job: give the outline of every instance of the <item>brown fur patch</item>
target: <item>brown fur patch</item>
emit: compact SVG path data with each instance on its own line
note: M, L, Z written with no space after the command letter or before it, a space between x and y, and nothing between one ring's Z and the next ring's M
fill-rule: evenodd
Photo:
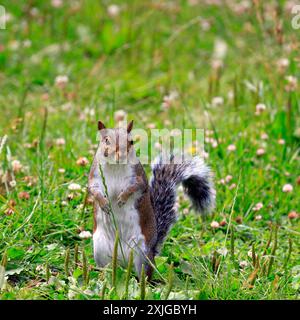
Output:
M93 212L93 233L95 233L97 228L97 215L98 207L97 203L94 203Z
M135 165L135 169L137 180L139 184L143 185L144 190L142 190L142 196L138 200L136 204L136 208L139 214L140 222L141 229L146 241L147 247L151 250L152 246L156 239L156 222L154 213L150 197L150 193L148 184L148 180L144 170L140 163Z

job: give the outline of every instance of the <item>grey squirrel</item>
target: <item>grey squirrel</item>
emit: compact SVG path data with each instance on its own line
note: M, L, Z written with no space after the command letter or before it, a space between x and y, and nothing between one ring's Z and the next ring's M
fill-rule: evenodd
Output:
M161 246L171 227L176 220L177 214L175 206L176 196L176 188L181 182L185 192L189 197L196 211L201 212L209 211L214 205L215 195L210 170L199 156L178 164L172 163L172 156L169 163L165 165L160 157L152 166L152 175L150 185L143 167L136 156L131 133L133 125L133 120L128 124L127 128L120 127L108 130L100 120L97 127L100 132L100 142L93 161L89 175L88 187L89 193L94 197L94 222L93 239L94 257L98 266L103 267L111 261L117 229L119 233L120 244L118 248L118 260L120 264L126 267L129 259L130 251L133 250L134 264L136 272L140 276L142 264L144 264L146 275L151 278L154 265L154 258L159 252Z

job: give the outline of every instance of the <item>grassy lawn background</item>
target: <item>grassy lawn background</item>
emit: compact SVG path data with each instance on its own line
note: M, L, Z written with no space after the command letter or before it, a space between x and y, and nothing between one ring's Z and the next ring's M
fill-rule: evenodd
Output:
M2 148L0 155L0 256L2 260L0 271L0 299L140 299L143 289L133 275L127 279L127 271L120 268L97 270L92 254L92 240L80 238L80 231L92 231L92 205L84 206L88 171L96 146L96 121L100 119L112 126L115 112L120 109L128 113L128 119L134 119L136 128L205 128L207 161L214 171L217 194L217 205L212 215L204 219L194 214L183 194L179 192L179 218L157 258L156 284L146 284L146 299L299 299L300 277L299 234L299 201L300 177L299 152L300 126L299 87L296 80L300 77L299 64L300 30L292 29L290 1L209 1L113 1L118 7L111 7L111 1L65 1L58 8L59 1L1 1L7 12L6 30L0 30L0 135ZM80 184L80 190L69 190L72 183ZM116 288L112 283L112 272L116 272ZM128 279L128 296L125 290Z

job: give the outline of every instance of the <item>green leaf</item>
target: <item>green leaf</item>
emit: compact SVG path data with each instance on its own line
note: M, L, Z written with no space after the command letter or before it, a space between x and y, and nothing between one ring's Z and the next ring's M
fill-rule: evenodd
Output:
M12 275L19 274L25 269L21 267L19 268L8 270L6 270L5 275Z
M83 273L81 269L77 268L78 269L75 269L73 273L73 276L77 281L78 279Z
M191 263L187 263L189 262L183 260L180 265L181 271L184 273L191 275L193 277L194 275Z
M167 257L163 257L159 256L160 257L155 257L155 262L156 266L160 273L163 273L167 271Z
M8 258L12 259L16 259L18 260L22 259L25 254L25 251L24 250L20 248L16 248L12 247L7 250L7 254Z

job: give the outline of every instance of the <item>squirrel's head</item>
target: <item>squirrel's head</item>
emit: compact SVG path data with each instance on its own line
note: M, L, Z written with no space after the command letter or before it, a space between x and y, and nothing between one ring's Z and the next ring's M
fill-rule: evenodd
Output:
M99 151L100 152L99 156L103 162L110 163L127 163L134 154L133 140L131 133L133 126L133 120L125 127L112 128L108 128L100 121L98 121L98 129L100 133L99 136L100 140Z

